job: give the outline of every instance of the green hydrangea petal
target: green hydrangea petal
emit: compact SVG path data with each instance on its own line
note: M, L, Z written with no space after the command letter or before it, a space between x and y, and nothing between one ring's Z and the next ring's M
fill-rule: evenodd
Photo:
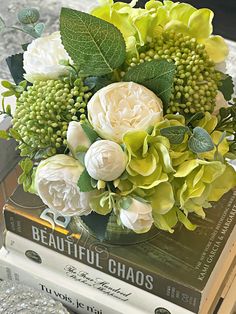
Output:
M166 24L164 28L165 31L174 31L176 33L180 33L184 34L189 35L189 32L190 33L188 28L183 22L176 20L172 20Z
M175 151L171 151L170 154L172 162L173 167L176 167L182 164L182 163L186 161L192 157L191 155L192 155L190 151L180 152Z
M154 225L158 228L162 230L169 231L167 232L173 233L174 231L173 227L177 224L178 220L176 213L176 208L174 208L164 215L159 215L161 214L154 213L153 217L154 219Z
M191 223L191 222L188 218L181 210L177 210L177 215L179 220L188 230L193 231L195 230L197 226Z
M128 167L135 171L136 173L141 175L144 176L148 176L152 174L155 170L157 165L155 156L153 154L149 154L146 158L140 159L132 159L130 162Z
M228 46L225 41L222 37L217 35L218 36L212 36L207 39L203 42L205 46L205 48L210 58L216 63L220 63L224 61L228 55L229 54L229 50Z
M163 7L163 3L160 1L152 0L148 0L150 1L147 1L145 5L145 9L149 10L154 9L156 9L160 7Z
M214 131L217 125L218 121L217 117L216 117L212 115L208 112L205 112L205 116L199 121L198 122L195 126L198 126L203 128L210 134Z
M170 12L170 15L171 19L175 20L179 20L180 21L186 25L188 25L189 20L191 15L196 11L197 11L197 9L190 5L186 3L179 3L178 6L173 7Z
M172 166L170 155L168 150L165 145L164 145L160 143L156 143L155 146L156 149L159 153L160 160L162 164L163 168L166 173L170 173L175 171Z
M160 183L155 189L155 192L150 199L152 208L153 208L153 213L160 214L165 214L169 211L171 210L175 203L175 200L173 191L172 186L169 182L162 182L164 183Z
M162 167L160 166L158 167L157 167L155 172L151 175L147 177L139 176L141 175L134 177L130 177L129 180L137 187L139 187L143 189L150 189L160 184L160 183L168 181L168 176L166 173L162 173Z
M236 186L236 172L233 167L227 164L225 170L222 175L215 180L211 185L211 191L208 197L208 201L217 201L227 192L232 188Z
M212 22L214 15L214 14L211 10L207 9L200 9L196 11L190 16L190 17L188 25L190 32L190 34L194 37L198 39L208 38L212 33L213 29Z
M220 162L216 161L212 161L214 162L208 163L208 164L204 166L204 173L202 177L202 181L206 183L211 183L222 174L225 170L225 168L226 166Z
M123 139L124 144L125 144L130 156L139 157L143 156L142 155L142 151L140 154L140 150L142 147L145 139L148 134L144 131L135 131L133 132L128 132L124 134Z
M173 175L176 177L185 177L190 173L197 167L198 167L199 163L198 160L194 159L195 160L189 160L185 162L178 167L177 172Z

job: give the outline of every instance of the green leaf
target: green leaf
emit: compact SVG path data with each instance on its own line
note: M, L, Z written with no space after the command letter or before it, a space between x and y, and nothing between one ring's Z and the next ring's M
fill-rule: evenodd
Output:
M83 122L85 123L81 123L81 127L82 127L85 133L89 139L91 143L95 142L99 137L99 135L94 131L92 127L88 122Z
M11 116L11 106L8 104L6 107L6 114L10 116Z
M5 139L5 140L9 139L9 137L7 131L3 130L0 130L0 137L1 139Z
M38 10L35 8L23 8L22 11L21 9L17 15L17 17L20 23L25 24L32 24L36 23L39 19L40 18L40 14Z
M173 126L171 127L167 127L160 130L161 135L162 135L168 138L171 144L180 144L182 143L184 139L185 133L189 131L189 128L185 126Z
M85 79L85 85L89 87L92 92L94 93L96 92L102 88L115 82L115 80L110 76L112 75L107 75L103 76L93 77L92 76Z
M51 147L47 147L45 148L39 149L35 155L34 158L36 160L40 160L46 157L47 155L48 157L48 153L51 152Z
M11 85L13 84L8 81L4 80L2 82L1 80L1 84L4 88L8 89L11 89L13 85Z
M18 184L23 184L24 180L25 182L26 177L25 173L23 173L19 176L18 180Z
M15 94L14 91L6 91L1 94L3 97L10 97L14 95Z
M123 197L119 202L120 208L125 209L123 210L128 210L131 205L133 201L131 197L127 196L129 197Z
M155 93L161 98L164 104L167 108L170 98L173 84L174 80L176 66L172 63L168 62L165 60L152 60L151 62L147 61L129 69L126 73L123 79L125 81L132 81L144 85Z
M41 36L45 28L45 24L43 23L38 23L34 28L35 32L37 33L39 37Z
M84 166L85 165L84 160L86 152L82 152L80 151L76 153L75 152L75 157L78 161L79 160L80 163Z
M15 140L19 141L23 140L22 139L19 133L13 128L12 127L9 131L9 133Z
M25 72L23 68L23 53L19 54L13 55L7 58L6 61L10 71L13 79L16 84L18 84L22 81L24 80L24 74Z
M223 94L226 101L230 101L234 92L234 85L233 80L231 76L227 74L228 75L224 75L224 79L220 82L223 84L219 87L219 89Z
M195 153L201 153L210 151L214 149L214 144L211 137L206 130L200 127L196 127L195 129L194 127L193 133L189 140L188 145L190 150Z
M33 37L33 38L37 38L41 36L35 31L35 30L34 26L28 25L23 25L22 28L23 31L27 34Z
M88 192L93 190L94 189L91 183L91 178L88 173L86 169L85 169L80 176L80 177L77 184L81 192Z
M125 42L120 31L113 25L105 21L86 13L62 7L60 19L60 30L63 44L66 50L74 62L79 65L83 74L88 76L90 75L97 76L110 73L121 65L125 62L126 52Z
M197 228L197 226L191 223L191 222L185 215L181 210L177 210L176 212L179 220L188 230L193 231Z
M4 21L2 17L0 15L0 33L4 30L6 26Z
M33 167L33 163L31 159L27 158L26 158L22 160L19 164L25 174L29 174L31 171Z

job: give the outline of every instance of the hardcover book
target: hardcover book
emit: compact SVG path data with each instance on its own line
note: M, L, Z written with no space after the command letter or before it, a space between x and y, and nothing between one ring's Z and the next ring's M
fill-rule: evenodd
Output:
M58 257L58 253L51 251L51 250L33 242L11 232L6 232L5 239L5 247L10 253L17 254L17 253L21 256L21 260L25 260L26 264L33 263L39 263L41 268L47 269L49 275L52 270L52 274L57 274L64 277L66 282L71 282L76 286L78 282L78 286L74 290L78 292L78 288L82 286L88 287L92 290L97 292L99 298L105 302L107 297L111 299L110 301L115 300L114 307L117 303L117 309L121 310L127 308L124 314L128 313L128 309L132 309L135 314L135 309L143 314L159 313L160 309L165 310L167 314L191 314L192 312L172 303L127 283L79 262L62 255ZM54 263L56 259L58 263Z
M236 190L232 190L222 197L220 201L207 210L207 217L204 221L196 216L193 222L199 226L194 233L182 228L177 229L174 235L161 231L152 239L145 243L124 246L112 245L100 242L90 235L81 225L79 220L75 217L64 217L57 214L42 204L39 198L34 195L26 193L19 187L6 205L4 214L7 230L11 231L34 242L86 264L106 273L174 303L196 313L200 311L214 282L215 275L219 272L226 257L235 241L236 233L235 225L236 219Z

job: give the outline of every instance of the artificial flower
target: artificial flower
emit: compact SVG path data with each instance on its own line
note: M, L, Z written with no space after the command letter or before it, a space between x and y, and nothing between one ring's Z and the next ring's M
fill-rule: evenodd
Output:
M93 143L88 150L85 156L85 166L88 172L91 177L97 180L108 181L112 181L118 178L125 170L127 160L126 156L121 147L121 146L114 142L107 140L100 140Z
M50 35L36 39L32 43L28 45L27 49L24 53L23 61L24 69L26 73L24 76L26 80L32 83L37 80L41 80L56 79L63 75L68 74L67 68L63 65L59 64L60 60L68 60L70 59L68 54L61 43L60 32L55 32Z
M91 144L91 142L84 131L82 127L80 122L75 121L71 121L69 124L67 132L67 143L70 150L73 155L74 155L79 151L86 151L89 147Z
M169 141L166 137L160 136L155 136L150 135L145 131L134 131L128 132L124 135L123 141L127 150L128 157L128 161L126 169L128 174L128 180L136 187L145 189L149 189L156 186L162 182L168 181L168 174L174 172L172 165L170 156L169 151L170 145Z
M45 204L50 208L58 211L64 215L87 215L91 212L91 208L89 206L89 202L94 192L80 192L77 183L80 176L84 169L78 161L68 155L59 154L42 161L40 163L37 168L35 176L35 187L38 194Z
M88 103L88 117L90 122L95 130L102 138L114 141L121 144L123 135L128 131L135 130L146 130L150 127L153 126L162 119L163 113L162 101L151 91L145 87L139 84L131 82L120 82L111 84L101 89L95 93Z
M209 203L215 196L215 200L219 200L218 196L222 195L235 185L236 179L236 173L232 174L227 178L228 182L227 185L223 185L221 181L221 190L222 194L216 192L214 186L219 180L222 176L226 176L228 172L228 166L219 161L206 161L199 159L192 159L194 160L189 160L181 164L174 175L176 179L173 183L175 187L176 191L177 198L181 208L183 209L186 215L190 212L194 212L200 216L205 217L205 213L202 209L211 206Z
M121 207L120 214L120 219L123 225L127 228L132 230L137 233L144 233L150 230L151 227L153 223L152 212L152 208L150 204L143 202L140 201L133 198L132 197L132 202L128 209L122 209Z

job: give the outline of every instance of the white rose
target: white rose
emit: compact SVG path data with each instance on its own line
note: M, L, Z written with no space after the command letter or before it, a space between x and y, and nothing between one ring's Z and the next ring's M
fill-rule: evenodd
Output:
M43 37L36 39L30 44L28 45L27 49L24 53L24 69L26 73L24 76L26 80L33 83L36 80L57 79L60 75L64 75L68 72L65 66L59 64L59 60L68 60L70 59L61 42L60 34L59 32L55 32L48 36Z
M85 133L80 123L80 122L73 121L69 123L69 124L67 132L67 143L69 148L73 155L78 151L78 149L85 151L88 149L91 144L90 140L89 139Z
M87 107L88 109L88 118L95 130L102 138L112 140L121 144L123 135L128 131L133 130L145 130L154 125L162 119L163 113L162 101L151 91L145 87L136 83L130 82L120 82L111 84L99 90L90 100Z
M152 212L152 208L150 204L144 203L139 201L135 199L132 199L132 203L128 209L121 209L120 212L120 218L123 225L129 229L133 230L137 233L143 233L149 231L153 223Z
M88 215L91 211L89 204L92 194L92 192L80 192L78 187L77 182L81 174L84 169L78 161L69 156L61 154L62 155L56 155L40 162L39 166L37 168L35 178L35 186L38 194L46 205L50 208L58 211L66 215L72 215L76 214L81 215Z
M123 151L121 147L117 143L107 140L99 140L91 145L87 152L85 156L85 166L88 172L91 177L97 180L112 181L116 179L125 171L127 160L126 154Z
M214 110L212 114L216 116L217 114L218 116L220 108L224 107L227 108L229 106L227 101L225 99L223 94L221 93L223 92L218 91L216 97L215 101L215 105Z

